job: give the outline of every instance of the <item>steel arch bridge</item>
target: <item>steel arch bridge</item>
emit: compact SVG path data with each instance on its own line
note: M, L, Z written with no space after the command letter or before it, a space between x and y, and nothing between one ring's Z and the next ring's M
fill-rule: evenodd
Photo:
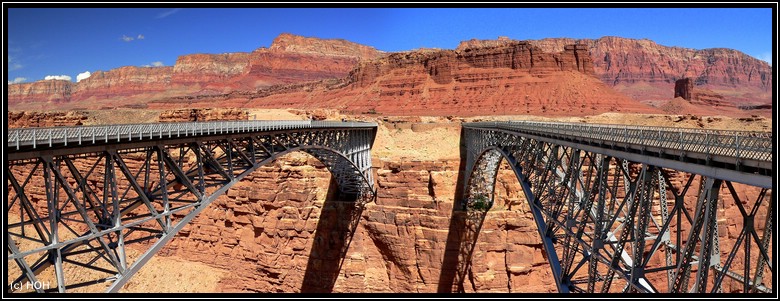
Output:
M116 292L155 254L210 203L251 172L287 153L301 151L314 156L331 171L343 196L358 203L370 201L376 194L371 169L370 151L376 135L377 124L360 122L276 121L222 121L215 122L172 123L17 129L9 131L6 150L7 160L5 175L7 179L6 228L7 263L19 267L19 275L9 275L6 292L15 291L29 283L40 283L39 276L46 274L57 282L49 288L29 286L38 292L53 291L64 292L68 289L109 281L107 292ZM68 275L71 267L89 270L93 279L81 282ZM127 244L138 244L146 250L132 262L128 256ZM9 221L9 213L19 217Z
M501 161L505 160L518 179L530 208L559 292L618 292L679 293L684 292L711 293L722 292L726 281L743 292L774 293L773 233L776 197L773 193L773 136L769 133L694 130L690 129L535 122L478 122L463 124L466 152L465 187L460 209L468 211L469 219L460 246L458 265L459 281L463 281L486 212L492 206L496 179ZM722 226L726 209L736 212L735 230Z

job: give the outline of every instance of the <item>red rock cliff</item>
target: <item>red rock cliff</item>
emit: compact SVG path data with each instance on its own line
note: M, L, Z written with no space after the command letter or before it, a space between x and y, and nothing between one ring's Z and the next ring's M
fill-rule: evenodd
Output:
M342 56L356 58L363 60L375 58L382 53L372 47L359 44L342 39L323 39L299 36L286 33L281 33L273 42L269 50L272 52L280 52L304 54L312 54L334 56Z
M251 91L273 85L296 83L331 78L338 78L346 76L360 60L377 58L381 53L374 48L342 40L322 39L285 34L281 34L273 42L270 48L260 48L250 53L204 54L197 54L181 56L174 67L173 85L190 91L208 94L223 93L242 90Z
M21 84L10 84L8 93L9 105L13 105L26 102L73 101L82 101L93 97L116 103L121 103L130 97L142 94L164 92L163 96L208 95L226 93L234 91L250 91L274 85L297 83L324 79L345 77L355 66L361 60L379 57L382 53L371 47L342 40L314 38L283 34L276 38L270 48L260 48L250 53L201 54L181 55L173 67L123 67L106 71L97 71L90 77L77 83L53 80ZM89 103L69 105L75 107L90 107Z
M42 80L37 82L14 84L10 84L7 86L8 90L8 105L10 106L25 102L62 102L70 100L74 84L70 81L62 80Z
M567 45L574 43L584 45L590 51L595 73L602 81L639 100L650 99L668 99L668 91L672 90L675 80L686 77L694 78L694 84L711 89L724 89L747 95L733 100L739 102L771 102L772 74L769 64L733 49L715 48L698 50L686 48L664 46L647 39L640 40L616 37L603 37L598 39L583 39L555 38L530 41L531 44L547 51L560 51Z
M470 41L462 43L456 50L428 50L394 53L378 60L361 63L359 67L350 74L350 80L360 86L365 86L372 83L378 77L393 73L400 69L422 67L427 74L433 78L436 83L444 84L456 81L456 74L463 68L506 68L538 75L556 71L577 71L586 74L593 74L592 65L585 49L574 45L567 46L564 50L558 53L545 52L525 42L510 42L485 45Z
M164 91L169 87L173 67L145 67L125 66L107 71L97 71L91 74L91 76L75 84L75 88L73 100L82 100L91 97L100 97L105 98L125 96Z
M340 203L333 197L336 187L327 168L311 156L300 153L293 153L267 164L248 175L207 207L179 232L156 256L174 255L231 271L219 284L219 291L290 292L449 292L445 275L454 268L446 257L448 247L459 247L448 243L455 201L458 197L456 187L460 165L458 160L411 161L402 159L378 159L373 160L378 196L359 214L354 234L343 257L334 247L341 244L339 222L349 218L339 214L353 203ZM465 292L555 292L555 287L528 204L516 177L507 163L503 162L499 170L495 190L495 200L476 239L468 278L464 284ZM741 232L743 221L733 195L724 185L719 193L718 220L721 258L726 258ZM46 201L42 170L38 168L27 189L29 199L38 212L45 211ZM736 184L735 195L752 203L764 191ZM687 174L667 170L670 184L680 191L689 178ZM760 234L766 226L767 209L756 211L754 227ZM689 189L683 204L690 213L696 204L697 189ZM126 155L125 162L134 171L144 164L143 156ZM724 292L737 292L743 287L741 283L726 279L723 284ZM76 159L75 163L82 170L94 168L92 161ZM103 187L104 178L97 171L91 176L98 188ZM681 237L688 237L688 224L672 228L682 230ZM28 170L12 169L18 179L23 178ZM734 262L733 269L741 270L741 252ZM653 216L658 216L659 209L657 198L653 203ZM120 180L118 190L127 189L128 182ZM149 246L131 244L139 253ZM700 177L696 177L690 187L698 187ZM616 197L624 197L625 187L621 187ZM640 167L632 164L628 166L635 174ZM665 273L655 273L649 277L666 277ZM669 189L665 198L674 200ZM13 199L13 189L9 189L9 199ZM179 285L198 285L181 281ZM613 183L611 174L606 181Z
M193 54L180 56L173 68L172 83L174 87L187 89L193 91L203 90L211 88L216 88L220 89L226 87L230 90L230 82L234 83L233 88L237 88L236 84L236 80L246 73L249 65L249 53L225 53L223 54Z
M350 74L345 86L298 89L299 91L259 97L248 102L247 106L254 107L332 108L355 112L375 112L392 115L420 114L425 115L495 115L520 114L579 115L613 111L650 112L654 110L615 92L594 77L593 65L584 47L571 44L558 53L546 52L526 42L512 41L485 45L477 41L468 41L455 50L434 50L428 49L390 54L375 60L362 62Z

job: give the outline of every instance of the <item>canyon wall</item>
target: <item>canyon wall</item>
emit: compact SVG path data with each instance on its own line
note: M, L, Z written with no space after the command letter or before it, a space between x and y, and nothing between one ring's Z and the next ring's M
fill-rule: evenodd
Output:
M652 113L658 111L616 92L594 77L592 63L584 47L573 45L567 46L560 52L546 52L526 42L511 41L497 45L473 43L466 43L454 50L434 50L428 49L390 54L382 58L360 63L349 75L348 82L335 88L318 86L267 95L258 95L247 102L246 106L263 108L284 107L293 107L302 109L333 108L352 113L378 113L388 115L432 115L436 116L457 115L463 116L486 115L537 114L559 116L583 115L614 111L642 113Z
M183 122L229 120L249 120L249 110L235 108L196 108L192 109L163 110L159 112L143 110L121 110L114 112L110 110L90 111L7 111L7 128L48 127L90 125L103 125L107 123L118 124L153 122ZM107 112L106 116L101 116L103 112Z
M11 107L28 103L46 103L57 102L60 108L78 107L89 108L91 103L97 101L125 102L129 98L141 103L160 98L180 96L215 95L237 91L252 91L274 85L298 83L346 76L360 61L378 57L383 54L374 48L339 39L322 39L302 37L289 34L280 34L269 48L260 48L250 53L192 54L180 56L173 67L141 67L127 66L105 71L94 71L90 77L77 83L57 80L44 80L31 83L9 84L8 101Z
M220 281L218 290L228 292L403 292L557 292L550 269L526 201L512 171L504 163L496 185L496 201L485 217L481 230L476 240L467 242L475 245L470 264L460 288L456 279L457 260L451 256L460 244L448 244L450 231L463 231L453 220L463 219L460 212L453 212L459 161L418 161L374 160L379 194L375 202L369 204L355 216L350 204L341 202L334 195L336 189L325 167L311 157L294 155L261 169L210 206L161 251L161 256L176 256L233 272ZM726 257L741 228L741 219L732 197L724 186L718 209L718 226L721 239L721 259ZM352 229L343 226L344 220L357 220L351 240L345 241L342 233ZM672 172L670 182L676 187L681 188L687 179L686 175ZM726 292L740 291L742 285L726 278L723 287ZM755 201L756 191L739 187L736 192L742 197ZM691 211L695 205L695 189L690 189L684 205ZM757 229L763 229L766 212L760 210L756 220ZM663 289L662 272L648 275ZM346 253L340 258L338 250L346 245ZM739 255L732 267L742 266ZM656 201L653 210L656 217L660 213ZM689 232L682 230L681 235L686 238ZM695 180L692 187L699 187Z
M684 78L676 81L675 84L674 98L681 97L686 100L695 105L699 105L706 108L734 108L735 104L724 101L724 96L707 89L694 85L694 80L690 78Z
M339 39L319 39L281 33L268 48L259 48L249 53L197 54L181 55L173 67L124 67L106 71L96 71L91 77L76 83L65 81L44 81L8 85L8 104L13 109L47 109L52 102L62 109L111 108L122 106L144 108L150 105L163 109L192 107L227 107L246 106L264 108L331 108L350 113L378 112L383 114L488 115L501 114L585 115L611 111L643 113L659 112L634 101L669 101L676 79L692 78L697 88L722 96L722 101L735 109L771 108L772 84L771 66L736 50L719 48L697 50L659 45L652 41L612 37L578 40L565 38L519 41L503 37L496 40L466 40L453 50L424 49L387 54L370 47ZM749 114L753 112L734 109L734 114Z
M107 99L105 98L124 97L139 94L161 92L167 89L171 81L171 74L174 67L142 67L127 66L105 71L97 71L91 74L91 76L75 84L74 87L73 100L80 100L87 99L91 97Z
M617 37L604 37L597 39L552 38L530 41L530 43L547 51L562 51L566 45L575 44L583 45L590 53L595 73L602 81L637 100L660 99L668 99L676 80L688 77L694 79L694 85L728 94L732 102L741 103L771 103L772 79L772 70L769 64L736 50L723 48L695 49L663 46L646 39L632 39Z
M220 291L280 292L431 292L451 290L438 285L443 272L449 269L441 265L444 258L458 173L458 161L438 161L398 162L375 160L379 193L377 200L365 206L358 217L358 224L350 242L339 241L338 221L351 218L345 215L345 206L334 195L336 189L326 168L308 155L288 155L287 159L263 167L215 202L182 231L162 252L161 256L175 256L234 271L220 282ZM471 270L474 277L468 281L467 291L494 292L551 292L556 290L527 206L510 200L504 200L487 217L478 241ZM499 190L515 194L519 192L519 185L503 178ZM345 244L349 243L345 258L339 259L333 247Z
M83 112L76 111L58 112L38 112L16 111L7 111L7 124L8 128L40 127L69 126L83 125L88 118L88 116Z
M258 169L212 203L156 255L205 264L224 272L214 290L229 292L443 292L459 290L452 285L454 265L452 254L460 247L449 237L461 229L462 213L452 210L460 192L457 183L462 174L460 160L440 154L427 153L439 159L417 161L402 157L385 157L394 133L412 131L419 135L427 134L436 148L458 149L457 143L438 143L440 125L421 123L419 118L410 122L381 123L373 162L378 198L360 209L340 197L328 169L312 157L299 153L290 154ZM513 172L503 163L496 186L496 201L486 216L479 236L473 241L475 249L461 289L466 292L552 292L556 290L528 206ZM721 258L725 258L740 232L742 220L733 196L725 186L721 188L718 215ZM35 176L28 186L28 196L36 210L46 209L45 189ZM736 184L736 193L749 207L759 195L752 189ZM128 154L122 156L132 171L144 165L143 156ZM679 191L687 180L686 173L669 172L671 184ZM685 200L685 207L692 211L699 181L695 178ZM763 232L767 213L763 208L756 213L755 228ZM101 166L90 176L97 191L102 191ZM726 292L738 291L742 285L727 279L722 286ZM91 169L89 160L75 159L79 169ZM143 253L146 243L129 246L135 254ZM129 183L122 181L117 188L122 192ZM631 164L628 169L636 176L637 166ZM668 188L667 199L674 200ZM658 209L655 201L653 210L657 215ZM16 175L22 168L12 168ZM173 116L181 112L165 112ZM733 267L739 269L739 259ZM410 141L393 141L406 144ZM613 172L607 182L612 182Z
M167 110L160 113L158 120L160 122L184 122L207 121L232 120L249 120L249 114L246 110L238 109L214 109L189 109Z
M61 103L69 101L74 87L74 82L63 80L42 80L37 82L12 84L7 85L8 91L7 106L14 106L22 103L37 102Z

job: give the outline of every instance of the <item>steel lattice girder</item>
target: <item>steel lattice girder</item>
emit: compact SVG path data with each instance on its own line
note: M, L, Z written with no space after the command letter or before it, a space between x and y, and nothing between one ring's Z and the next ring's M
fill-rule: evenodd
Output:
M464 196L460 207L469 211L475 201L485 195L491 205L500 160L504 159L515 173L531 209L558 288L562 292L719 292L724 278L743 284L743 292L772 292L774 283L763 282L766 273L773 273L773 259L770 247L773 221L774 197L772 189L753 187L758 192L754 199L746 199L735 191L732 181L690 173L682 187L677 187L671 181L677 165L667 166L630 161L611 152L604 154L567 143L556 144L554 139L539 139L534 135L467 125L464 130L467 158ZM725 260L721 260L717 216L725 201L719 195L722 186L727 187L744 222L737 241L732 244ZM763 230L755 226L759 210L765 217ZM694 195L688 192L695 179L699 181L699 190ZM695 200L695 212L686 206L685 200ZM668 201L667 191L675 198ZM732 267L739 261L737 270ZM694 285L689 287L691 277Z
M8 231L5 237L9 262L14 261L20 272L6 288L7 293L22 283L36 283L41 272L54 270L57 287L48 289L63 292L70 288L112 281L107 292L116 292L155 254L200 212L233 185L258 168L287 153L298 151L309 153L325 165L335 178L342 193L355 196L354 200L370 200L375 196L370 153L376 133L376 125L358 127L310 128L238 133L221 136L193 136L165 140L129 141L113 145L85 146L83 154L75 147L31 151L17 156L21 159L9 161L5 171L9 192L6 214L19 212L20 222L6 223ZM62 263L72 264L102 276L80 283L71 283ZM125 245L151 241L147 250L133 262L128 262ZM32 200L31 196L45 191L46 205L41 206L43 200Z

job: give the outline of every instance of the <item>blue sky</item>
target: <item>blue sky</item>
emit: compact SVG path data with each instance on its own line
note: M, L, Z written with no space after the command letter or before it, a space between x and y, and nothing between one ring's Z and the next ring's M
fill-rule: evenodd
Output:
M198 53L248 52L261 47L268 47L276 36L285 32L304 36L344 39L371 46L384 51L401 51L424 47L452 49L461 41L473 38L492 39L503 36L518 40L554 37L589 38L612 36L652 40L662 45L699 49L722 47L736 49L771 63L772 45L772 9L718 8L625 9L603 8L462 8L413 9L397 8L361 9L353 8L310 9L252 8L122 8L108 9L86 8L30 9L9 8L6 23L7 74L9 82L29 82L43 79L47 76L69 76L74 83L82 72L104 71L123 66L172 66L180 55Z

